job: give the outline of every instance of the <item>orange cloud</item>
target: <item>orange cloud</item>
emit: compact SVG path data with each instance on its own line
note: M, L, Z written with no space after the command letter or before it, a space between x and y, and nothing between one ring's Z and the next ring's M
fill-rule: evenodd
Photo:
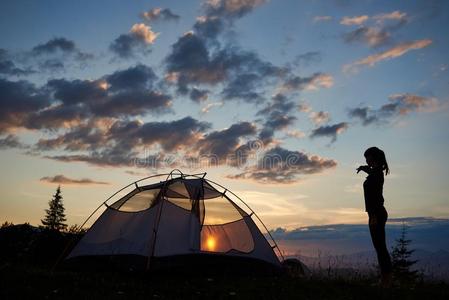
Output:
M404 20L407 18L407 14L403 12L398 11L394 11L390 13L387 13L379 14L373 17L376 21L381 22L385 20Z
M150 26L148 26L142 23L137 23L139 24L134 24L130 30L130 33L137 37L141 40L145 42L147 44L153 44L155 40L159 34L152 31Z
M352 71L353 72L357 71L359 66L373 66L381 61L392 59L403 55L411 50L415 50L424 48L428 46L433 42L429 39L423 39L425 40L420 40L408 42L401 43L385 51L375 54L369 56L365 58L361 59L349 64L343 66L343 72L347 73Z
M87 178L77 179L73 179L66 177L63 175L56 175L52 177L49 176L40 178L40 181L48 183L62 184L71 185L106 185L110 184L106 182L96 181Z
M352 25L360 25L367 21L370 18L366 15L360 15L362 16L348 17L344 17L340 22L340 24L349 26Z

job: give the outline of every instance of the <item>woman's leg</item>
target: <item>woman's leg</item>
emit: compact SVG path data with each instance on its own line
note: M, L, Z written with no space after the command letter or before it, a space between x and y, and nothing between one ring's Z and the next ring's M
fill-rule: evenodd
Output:
M390 256L386 245L385 226L388 216L384 207L379 212L370 215L369 227L373 245L376 251L379 265L382 274L390 274L392 269Z

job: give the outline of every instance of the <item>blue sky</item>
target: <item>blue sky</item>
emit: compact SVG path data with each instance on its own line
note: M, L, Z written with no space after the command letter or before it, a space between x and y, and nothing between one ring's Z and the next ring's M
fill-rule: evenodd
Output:
M239 194L257 211L270 227L296 228L302 226L338 223L359 223L365 221L362 190L363 175L355 175L355 167L364 163L363 152L367 147L375 145L385 150L392 172L385 182L386 207L392 217L449 217L447 192L449 136L448 129L449 73L448 4L444 1L303 1L224 0L214 1L1 1L0 11L0 162L5 171L0 176L0 219L37 224L57 184L61 184L69 223L80 223L89 212L116 190L132 181L149 174L166 172L176 167L188 172L206 171L209 177ZM158 166L137 167L134 158L156 156ZM274 157L281 159L278 165L267 166L260 163ZM232 158L244 153L248 160L236 165ZM202 158L202 163L193 168L189 162ZM210 159L218 159L218 163L210 165Z

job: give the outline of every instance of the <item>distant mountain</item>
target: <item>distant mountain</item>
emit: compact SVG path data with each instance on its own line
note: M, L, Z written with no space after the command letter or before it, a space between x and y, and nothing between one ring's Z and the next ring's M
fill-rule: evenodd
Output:
M283 250L288 254L299 254L310 256L317 256L319 251L322 254L331 253L335 255L349 254L372 250L372 243L370 238L368 226L365 224L334 224L330 225L326 225L302 227L292 230L288 230L280 228L270 231L274 238L283 246ZM407 238L411 239L413 248L434 252L441 250L449 251L449 219L440 219L424 217L390 219L387 224L386 228L387 236L387 244L391 246L400 235L403 223L408 226Z
M367 224L334 224L328 225L303 227L292 230L280 228L270 231L278 243L281 249L287 257L297 257L312 269L320 267L347 268L351 269L364 270L372 269L377 263ZM408 226L407 238L411 240L410 248L416 250L412 258L419 260L415 267L424 271L425 275L436 279L449 278L449 219L442 219L422 217L406 218L390 219L386 225L387 241L390 250L398 237L399 238L403 223Z
M364 252L354 253L346 255L322 255L315 257L301 255L297 256L293 255L287 257L294 257L300 259L308 267L312 270L316 271L322 270L326 271L329 269L335 272L341 272L341 270L356 270L363 273L373 272L375 270L377 263L377 259L374 251L366 251ZM441 250L435 252L431 252L424 250L416 249L412 257L414 260L418 260L414 269L421 271L427 279L449 281L449 251Z

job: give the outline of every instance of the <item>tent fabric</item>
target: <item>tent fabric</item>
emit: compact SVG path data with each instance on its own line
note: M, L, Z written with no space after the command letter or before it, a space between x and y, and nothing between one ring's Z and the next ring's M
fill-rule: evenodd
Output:
M105 211L87 232L73 250L68 257L95 255L105 255L132 254L148 256L150 252L150 242L153 231L157 209L157 207L153 207L152 209L135 213L123 212L110 208Z
M210 252L225 253L232 250L236 250L245 253L253 252L254 246L254 241L250 231L243 218L240 220L221 225L204 225L201 231L201 250L203 251Z
M197 218L188 211L177 206L167 201L168 202L163 203L160 218L159 226L157 232L154 256L165 256L196 252L199 250L199 239L194 236L201 229Z
M85 256L136 255L147 257L166 257L193 254L237 256L258 259L280 267L280 262L269 243L249 215L223 193L219 192L203 178L186 179L182 177L151 185L138 187L109 206L96 221L74 248L67 258L81 257Z

